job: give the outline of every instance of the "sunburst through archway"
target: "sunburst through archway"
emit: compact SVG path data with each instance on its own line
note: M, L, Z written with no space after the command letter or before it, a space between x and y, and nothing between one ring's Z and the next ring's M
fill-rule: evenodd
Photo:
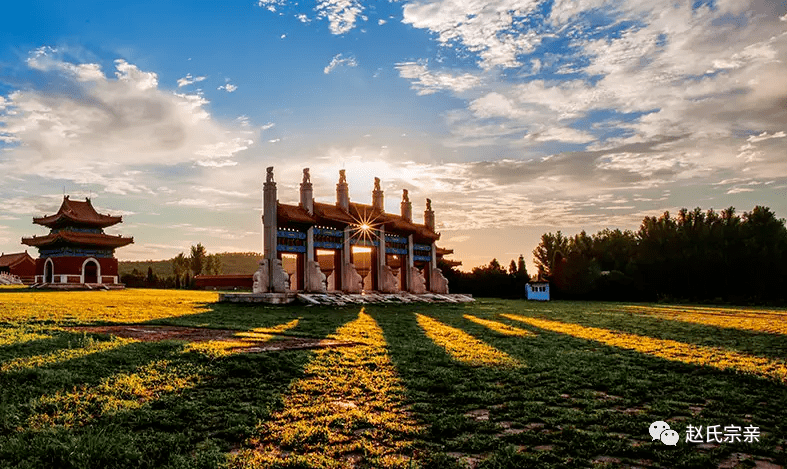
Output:
M381 216L374 212L362 211L358 211L357 216L352 216L351 231L350 237L351 243L363 246L372 246L376 240L379 241L379 227L383 224L380 222ZM352 239L357 242L352 243Z

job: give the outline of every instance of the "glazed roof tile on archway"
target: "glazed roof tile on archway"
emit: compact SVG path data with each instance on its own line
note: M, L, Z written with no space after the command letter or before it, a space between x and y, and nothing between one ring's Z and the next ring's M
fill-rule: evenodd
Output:
M428 240L436 240L440 238L440 234L436 233L424 225L419 225L408 221L399 215L382 212L369 205L351 202L349 206L349 211L345 211L338 206L314 201L314 215L309 214L301 205L278 204L277 213L279 226L285 226L289 224L326 225L339 225L339 226L356 224L360 219L371 219L375 225L384 226L387 231L409 234L413 234L417 237Z

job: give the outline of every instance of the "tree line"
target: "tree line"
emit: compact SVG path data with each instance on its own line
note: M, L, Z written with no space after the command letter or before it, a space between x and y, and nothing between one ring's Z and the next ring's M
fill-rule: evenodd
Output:
M146 275L135 268L131 272L121 276L121 282L128 287L171 288L192 288L194 284L194 277L201 274L210 275L221 275L223 270L221 257L216 254L208 254L206 248L201 244L191 245L189 257L182 252L170 260L172 273L168 276L162 276L154 274L152 267L148 267Z
M584 231L567 237L561 231L544 233L533 254L538 273L532 277L549 281L552 298L642 301L679 301L784 304L787 300L787 230L784 219L779 219L768 207L757 206L751 211L738 215L733 206L721 211L682 208L674 217L667 211L659 217L645 217L637 231L605 229L590 236ZM524 297L524 286L520 284L522 275L512 269L514 261L507 271L495 259L488 265L464 274L450 268L448 275L452 291L473 293L478 296Z
M438 265L449 283L449 288L452 293L469 293L481 297L516 298L525 298L525 287L531 279L527 271L524 256L520 255L517 261L512 259L507 269L495 258L486 266L476 267L469 273L459 271L443 261L438 261Z

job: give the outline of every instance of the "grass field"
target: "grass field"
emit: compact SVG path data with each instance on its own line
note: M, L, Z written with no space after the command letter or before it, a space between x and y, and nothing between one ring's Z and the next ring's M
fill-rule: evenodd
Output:
M429 468L610 467L771 467L787 466L787 310L576 302L479 301L461 305L343 307L265 307L216 304L216 293L151 290L92 292L31 292L16 288L0 289L0 467L92 468L97 467L269 467L292 468L376 467ZM182 340L149 341L74 330L73 326L109 324L185 326L206 329L229 329L232 340L193 343ZM758 442L686 442L686 429L702 426L705 441L708 426L758 427ZM331 338L344 346L248 353L243 344L273 344L309 338ZM651 422L663 420L681 435L676 447L667 446L647 434Z

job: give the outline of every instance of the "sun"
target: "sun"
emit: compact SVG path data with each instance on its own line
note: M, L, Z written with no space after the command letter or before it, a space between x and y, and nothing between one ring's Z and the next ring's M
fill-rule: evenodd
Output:
M376 214L365 212L360 212L357 217L353 217L355 222L352 224L354 228L354 232L351 236L363 242L361 244L370 244L374 242L379 235L375 231L380 224L377 219L381 218Z

